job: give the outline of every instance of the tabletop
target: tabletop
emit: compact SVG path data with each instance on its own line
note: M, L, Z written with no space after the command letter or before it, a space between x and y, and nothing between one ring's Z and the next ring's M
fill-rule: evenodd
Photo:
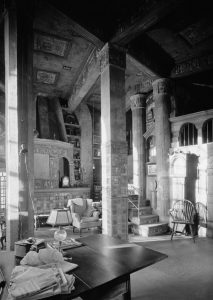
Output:
M94 289L100 286L118 279L144 268L166 258L167 255L135 244L125 243L124 241L101 234L97 234L77 239L84 244L82 247L75 248L65 251L72 256L72 261L80 266L72 272L84 284L78 289L76 285L76 291L72 294L79 295L90 289Z
M116 288L126 283L130 282L130 274L156 263L166 258L168 256L164 254L133 243L128 243L116 238L101 234L98 234L76 239L82 243L82 246L70 249L64 250L64 254L72 258L72 262L79 266L71 272L76 278L74 286L75 286L75 290L70 294L60 295L60 299L66 300L80 296L84 299L95 299L94 294L98 291L101 295L114 287ZM54 300L58 299L58 295L51 297L45 299ZM130 297L127 299L131 299L131 295Z

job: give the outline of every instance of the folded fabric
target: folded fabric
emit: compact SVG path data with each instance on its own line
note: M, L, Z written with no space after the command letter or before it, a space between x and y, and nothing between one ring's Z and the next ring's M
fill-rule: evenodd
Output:
M29 251L20 262L21 265L25 265L36 266L40 265L45 264L56 262L63 262L64 260L62 253L61 253L56 249L46 248L44 249L40 249L38 253L34 251Z
M35 267L25 266L16 266L13 270L12 274L11 275L10 281L16 283L26 281L36 277L45 275L46 276L50 276L55 275L52 269L43 269Z
M29 296L39 292L44 289L46 289L54 286L58 284L58 279L52 269L41 269L34 267L26 267L18 266L16 267L15 267L11 276L11 285L9 289L10 294L16 299L16 298Z
M42 265L38 267L23 266L21 265L14 268L11 276L9 294L9 299L15 300L15 299L19 300L21 298L24 300L30 299L33 300L40 299L63 293L70 293L74 288L75 277L73 275L69 275L65 274L58 263L54 263L47 265Z

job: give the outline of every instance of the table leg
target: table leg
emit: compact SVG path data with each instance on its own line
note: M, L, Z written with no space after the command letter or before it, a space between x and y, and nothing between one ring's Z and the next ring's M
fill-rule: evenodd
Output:
M124 278L120 278L104 286L87 292L83 295L79 295L84 300L109 300L114 299L127 300L131 300L131 292L130 279L130 275L125 275L125 277Z
M130 275L129 275L127 280L126 281L126 288L127 292L126 293L122 295L123 300L131 300L131 288Z

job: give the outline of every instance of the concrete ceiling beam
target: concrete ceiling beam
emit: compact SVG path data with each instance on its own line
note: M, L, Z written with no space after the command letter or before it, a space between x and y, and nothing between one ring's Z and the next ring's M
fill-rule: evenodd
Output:
M120 28L119 32L112 38L111 42L114 43L124 46L141 34L148 30L151 27L156 24L173 11L184 1L180 0L173 0L167 1L161 0L163 1L158 1L154 7L151 5L149 10L143 11L142 11L141 15L136 17L135 20L131 18L131 24L124 26L126 27Z
M82 71L78 77L74 86L74 88L72 94L69 99L68 105L71 111L74 111L84 98L90 90L98 78L100 74L100 67L97 48L93 48L93 50L90 55Z

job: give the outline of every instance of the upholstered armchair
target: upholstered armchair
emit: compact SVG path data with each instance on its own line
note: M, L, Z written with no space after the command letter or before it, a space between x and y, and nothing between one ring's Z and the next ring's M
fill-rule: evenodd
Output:
M99 218L100 212L94 209L92 205L92 199L74 198L76 199L72 199L68 200L67 207L69 207L71 212L72 217L73 233L75 228L78 228L81 236L82 229L85 229L97 227L101 227L101 220L99 220Z

